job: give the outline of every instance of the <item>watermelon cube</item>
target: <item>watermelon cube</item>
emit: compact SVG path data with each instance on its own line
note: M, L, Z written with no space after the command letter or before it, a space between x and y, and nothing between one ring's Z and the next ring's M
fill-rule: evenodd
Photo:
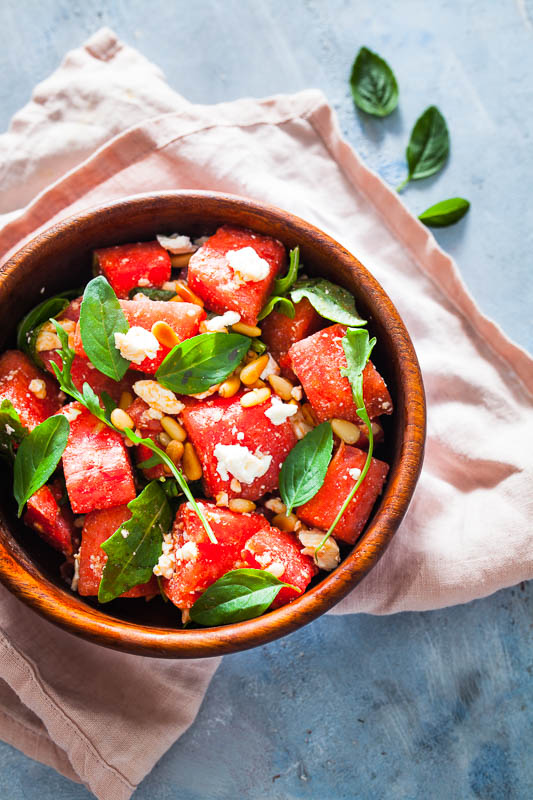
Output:
M81 536L81 543L79 559L79 572L78 593L83 596L97 596L104 567L107 560L107 555L100 545L110 537L119 527L123 523L131 518L131 512L125 504L109 509L93 511L86 516ZM135 586L120 596L129 598L149 596L155 596L158 592L157 579L153 576L147 583Z
M18 413L22 424L30 430L58 411L61 405L61 399L59 387L55 380L47 376L36 367L22 351L13 350L4 352L0 357L0 402L5 399L9 400Z
M140 398L136 398L132 404L128 407L127 412L134 422L135 428L139 430L143 438L151 438L157 445L158 441L158 436L163 430L160 421L150 416L150 407ZM137 445L135 448L135 458L137 464L147 460L153 456L153 452L149 448L144 445ZM165 476L165 470L163 464L159 464L144 470L145 475L150 481Z
M71 377L76 388L81 392L86 381L99 397L105 392L118 404L123 391L131 391L132 385L139 376L130 371L126 375L121 381L116 382L99 371L85 358L75 355L71 367ZM39 355L47 371L53 374L52 363L56 363L61 369L62 365L60 354L55 350L40 351Z
M245 543L243 554L244 558L249 567L257 569L266 569L272 572L283 582L295 587L295 589L284 587L278 594L272 604L272 608L276 608L286 604L296 597L303 593L311 580L318 572L318 568L310 556L302 554L302 546L294 535L271 527L255 534Z
M280 242L270 237L254 233L250 230L224 224L191 258L188 267L188 283L193 292L203 299L209 309L221 314L228 310L239 313L243 322L255 326L259 314L271 293L276 276L284 268L286 260L285 249ZM232 267L229 262L236 258L230 254L250 247L268 266L265 270L265 277L258 280L245 279L251 273L240 272Z
M171 263L169 253L156 241L152 241L117 246L96 250L93 256L94 271L105 276L119 298L127 298L130 290L138 286L145 287L159 287L165 282L170 280L171 270Z
M77 547L78 533L74 523L74 518L68 504L59 505L63 492L59 480L50 484L42 486L28 501L27 508L23 519L25 524L36 531L44 541L67 556L71 556Z
M293 319L277 311L271 312L261 324L262 333L261 337L266 344L274 359L279 363L282 373L289 378L294 377L288 352L292 344L304 339L322 328L325 322L315 310L306 297L294 304L295 310L295 315Z
M217 395L202 401L184 398L186 406L182 413L182 419L189 438L193 444L202 464L205 494L213 497L222 492L226 492L228 496L256 500L277 488L279 473L283 462L297 440L290 422L286 421L279 425L274 425L265 413L271 406L271 401L245 409L239 401L243 393L239 392L233 398L223 398ZM214 450L219 446L232 445L242 448L234 451L240 461L253 455L262 463L257 465L257 476L248 482L238 468L236 475L224 467ZM240 490L234 481L236 477L240 483Z
M70 423L70 431L68 441L62 459L67 490L74 513L82 514L98 509L104 509L128 503L136 496L134 481L128 453L122 436L101 422L79 403L73 402L62 408L61 413L65 414Z
M352 489L366 461L366 453L358 448L348 446L341 442L328 468L324 483L315 496L305 504L296 510L297 516L307 525L327 531L338 513L343 503ZM369 517L375 502L382 490L389 469L389 465L377 459L372 458L368 473L337 525L334 532L335 538L353 544L359 537Z
M318 332L292 345L289 351L292 368L302 385L319 422L334 418L346 419L355 422L359 419L348 378L341 375L340 369L348 367L342 344L342 340L346 332L346 326L336 324ZM370 360L363 371L363 396L368 415L371 419L382 414L391 414L393 409L391 398L385 382Z

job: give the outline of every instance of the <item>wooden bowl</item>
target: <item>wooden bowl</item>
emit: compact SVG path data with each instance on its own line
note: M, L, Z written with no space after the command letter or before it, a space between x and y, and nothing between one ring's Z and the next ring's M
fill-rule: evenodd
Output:
M402 320L384 290L353 255L315 227L286 212L239 197L208 192L183 191L133 197L87 211L58 224L36 237L10 260L0 272L0 350L14 345L15 326L25 313L44 298L65 289L83 285L89 278L92 249L132 241L153 239L158 232L177 232L197 235L211 232L222 222L245 226L280 239L289 248L299 245L306 273L326 276L354 293L359 312L368 319L370 332L378 338L373 358L388 384L396 410L386 422L386 447L381 453L391 466L387 484L362 537L335 571L315 583L306 593L290 604L249 621L218 628L178 629L179 612L168 602L118 599L102 607L71 592L59 575L60 557L16 519L14 500L2 499L0 507L0 580L13 593L41 615L70 632L101 645L141 655L175 658L205 657L229 653L264 644L300 628L330 609L358 584L382 556L408 508L422 465L425 435L425 401L422 379L416 355ZM11 475L6 471L3 485L11 486Z

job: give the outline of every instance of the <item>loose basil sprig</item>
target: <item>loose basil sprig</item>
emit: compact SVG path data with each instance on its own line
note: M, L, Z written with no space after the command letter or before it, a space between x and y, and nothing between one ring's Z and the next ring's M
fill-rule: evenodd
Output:
M289 453L282 466L279 476L279 484L280 494L285 505L287 517L291 512L293 507L302 505L314 496L323 484L331 456L333 444L333 437L330 422L324 422L306 434Z
M396 107L398 103L399 91L397 82L392 70L386 61L366 47L361 47L354 62L351 73L350 84L353 98L356 105L365 112L378 117L384 117L390 114Z
M248 569L238 569L229 572L210 586L206 590L190 609L190 616L193 621L204 626L216 626L244 621L259 616L269 607L283 587L296 588L289 584L283 583L266 570Z
M169 531L172 520L172 513L166 494L158 481L152 481L143 490L128 506L133 514L100 546L108 555L99 586L98 597L99 602L109 602L135 586L148 582L153 574L153 568L157 563L162 551L163 534Z
M445 119L436 106L430 106L418 119L413 128L406 152L408 167L408 176L397 188L398 193L412 180L422 179L437 173L444 165L449 155L449 134Z
M131 299L137 294L142 294L154 301L168 301L177 295L174 291L157 288L145 287L140 287L138 286L130 290L129 297Z
M69 290L47 299L36 306L22 319L17 328L17 348L21 350L32 357L31 347L32 335L36 328L46 322L52 317L56 317L68 306L71 299L80 295L82 290L76 289L74 290Z
M290 292L292 300L297 304L305 296L319 315L331 321L354 327L363 325L367 322L360 317L355 306L355 301L353 295L345 289L323 278L315 278L299 281Z
M68 438L70 426L65 416L60 414L50 417L34 428L32 432L23 439L17 451L14 466L14 494L18 504L18 515L20 518L24 506L28 499L43 486L55 470L66 446Z
M257 317L259 322L260 321L268 316L274 309L279 312L292 319L295 315L295 309L291 300L285 297L277 295L272 295Z
M450 198L450 199L442 201L432 206L420 214L418 218L427 226L432 227L445 227L454 224L458 221L468 212L470 205L468 200L461 198Z
M273 289L273 293L263 308L258 316L258 322L266 317L275 309L279 312L290 318L294 318L295 310L292 301L285 296L297 280L298 272L300 267L299 258L299 247L297 246L290 251L289 264L287 275L275 281Z
M229 376L241 362L250 347L251 338L235 333L212 332L203 334L187 339L174 347L166 357L157 371L155 376L159 383L172 391L188 395L200 393L219 383Z
M127 427L124 431L120 431L110 422L111 404L111 398L107 399L106 408L102 409L99 403L98 398L88 383L84 382L81 393L74 385L71 375L71 368L75 353L68 345L68 334L56 320L51 320L54 324L62 347L58 352L62 361L62 369L56 364L52 362L52 367L61 389L83 405L102 422L119 433L124 433L130 441L136 444L142 444L152 451L158 458L160 463L166 464L198 516L211 542L218 543L210 525L191 492L185 477L166 453L162 450L149 438L140 437Z
M99 371L117 382L123 377L130 365L129 361L122 356L115 343L114 333L127 333L129 325L124 314L114 291L104 276L100 276L91 280L86 287L80 309L80 329L83 346L89 359Z
M0 405L0 456L7 456L11 461L15 456L15 449L28 434L27 428L23 426L18 413L13 406L10 400L4 398Z
M341 368L341 374L348 378L351 385L353 397L357 407L357 414L367 427L368 443L368 454L363 468L353 487L346 498L333 522L321 542L315 550L315 557L331 535L352 499L362 483L370 467L373 449L373 436L371 424L364 402L363 393L363 372L376 341L375 337L370 340L367 329L348 329L342 340L342 345L347 359L347 368Z

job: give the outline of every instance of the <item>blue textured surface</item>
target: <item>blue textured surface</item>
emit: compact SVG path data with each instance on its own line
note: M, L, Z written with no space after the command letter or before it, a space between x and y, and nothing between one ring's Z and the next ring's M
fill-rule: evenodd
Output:
M471 213L456 227L435 232L440 243L456 258L477 302L519 342L531 348L533 209L531 201L533 117L533 0L428 2L314 0L268 1L217 0L132 2L105 0L89 4L70 0L4 0L0 5L0 25L6 36L0 55L0 127L29 97L32 87L55 68L63 54L105 23L164 69L171 85L193 101L208 103L249 95L259 96L317 86L324 90L339 114L343 132L373 168L395 185L404 175L403 151L414 119L430 104L438 104L449 122L453 154L443 174L410 186L403 197L416 214L440 199L461 194L472 201ZM435 612L380 618L365 616L321 619L289 638L254 651L226 658L214 679L195 725L164 757L135 793L135 800L229 800L237 797L265 800L368 798L522 800L533 796L532 625L533 592L530 584L465 606ZM379 122L354 111L346 81L353 56L362 43L378 51L394 66L401 88L400 108L387 119ZM76 800L90 796L87 791L0 743L0 800Z

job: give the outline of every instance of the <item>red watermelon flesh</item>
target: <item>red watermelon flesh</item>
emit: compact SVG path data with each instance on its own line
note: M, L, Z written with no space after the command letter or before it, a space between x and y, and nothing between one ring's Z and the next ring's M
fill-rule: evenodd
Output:
M54 548L68 556L72 555L77 545L78 533L74 523L74 518L68 504L58 505L62 495L62 489L58 481L49 485L42 486L28 501L26 511L23 518L26 525L37 531L41 538Z
M132 404L128 407L127 412L132 419L135 427L139 430L143 438L149 438L161 447L158 441L158 436L163 430L160 421L149 416L150 408L141 398L136 398ZM138 464L149 459L154 455L152 451L144 445L139 445L135 447L135 455L136 463ZM142 471L149 480L157 479L164 476L165 472L163 464L160 464Z
M171 270L171 263L169 253L156 241L138 243L113 246L108 248L96 250L93 256L95 270L102 273L107 279L119 298L127 298L130 290L138 286L145 287L159 287L165 282L170 280Z
M71 377L76 388L81 392L86 381L99 397L105 391L118 405L122 392L131 390L132 384L140 377L129 370L121 381L116 382L99 371L85 358L75 355L71 366ZM59 353L53 350L39 352L39 354L47 371L53 373L51 363L56 363L61 369L62 365Z
M60 391L57 382L40 371L25 354L17 350L5 351L0 357L0 402L5 399L9 400L19 415L22 424L31 431L39 424L58 411L61 405ZM45 381L46 398L40 399L29 387L33 380Z
M279 363L282 373L290 379L294 377L288 352L292 344L306 338L320 329L324 326L324 321L314 309L306 297L294 304L295 314L293 319L277 311L273 311L261 322L262 338L275 360Z

